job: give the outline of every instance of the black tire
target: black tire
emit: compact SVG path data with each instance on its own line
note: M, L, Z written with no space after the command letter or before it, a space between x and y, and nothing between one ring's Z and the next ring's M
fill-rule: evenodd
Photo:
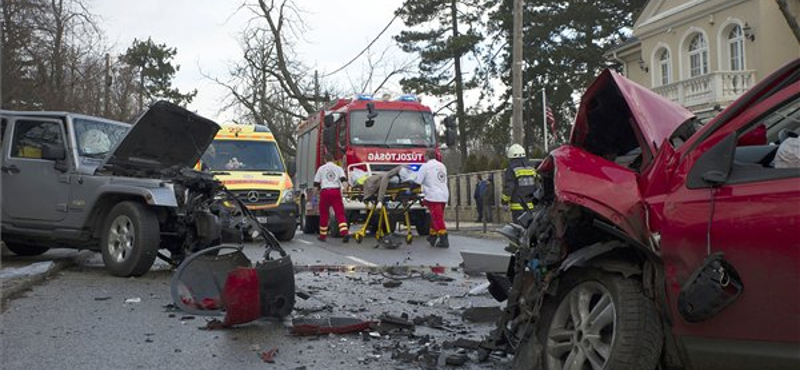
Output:
M274 234L276 238L280 241L289 241L293 239L296 233L297 225L294 225L294 227L291 227L285 230L275 233Z
M594 269L577 269L568 273L559 283L559 290L556 296L545 300L542 310L541 323L536 329L538 346L530 337L523 341L514 360L514 370L550 369L566 369L564 363L571 357L591 369L591 357L604 370L651 370L657 367L663 344L662 326L654 303L644 295L641 281ZM572 297L583 297L575 302L586 302L586 324L580 324L576 331L572 303ZM600 307L607 307L610 301L611 323L606 325L604 316Z
M415 212L413 222L417 232L421 236L425 236L429 235L430 231L430 227L431 221L430 216L428 212L422 211L418 211L420 212Z
M15 243L5 243L6 246L10 251L19 256L37 256L47 252L50 248L40 246Z
M131 201L125 201L114 206L110 212L103 227L100 247L106 268L112 275L124 277L142 275L149 271L155 260L160 243L160 228L156 215L146 206L140 203Z
M303 198L300 203L300 214L301 228L304 234L315 234L318 232L319 220L318 216L306 216L306 208L305 199Z

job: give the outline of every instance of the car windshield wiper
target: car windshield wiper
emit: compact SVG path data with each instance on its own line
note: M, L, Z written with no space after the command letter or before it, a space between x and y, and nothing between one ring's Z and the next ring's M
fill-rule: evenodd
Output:
M266 171L262 172L262 175L281 175L285 172L279 171Z
M400 116L404 111L398 111L398 112L392 120L387 131L387 133L383 141L384 141L385 144L388 140L393 128L393 126L395 122Z

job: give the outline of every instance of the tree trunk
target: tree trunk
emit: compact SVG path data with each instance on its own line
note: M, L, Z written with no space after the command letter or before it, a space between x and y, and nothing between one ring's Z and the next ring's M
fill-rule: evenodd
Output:
M467 159L467 124L464 112L463 83L460 60L460 50L454 57L455 90L457 103L457 116L459 132L459 147L462 163ZM457 5L457 0L451 0L451 8L453 35L453 39L459 36L458 26Z
M776 0L776 2L794 35L799 44L800 42L800 26L798 24L796 16L792 14L789 8L786 0Z
M288 91L294 97L307 113L311 114L316 111L309 100L301 90L288 68L284 51L281 30L284 20L284 15L283 10L286 5L288 0L284 0L281 4L278 11L278 19L277 26L271 15L272 6L267 6L264 0L259 0L259 5L268 24L273 37L273 41L275 44L276 55L278 67L280 73L286 86L290 91Z

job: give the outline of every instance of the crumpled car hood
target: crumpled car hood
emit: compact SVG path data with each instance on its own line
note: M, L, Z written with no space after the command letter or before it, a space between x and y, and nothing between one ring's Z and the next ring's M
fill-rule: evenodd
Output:
M164 101L158 101L152 105L136 122L128 133L117 145L98 168L114 167L135 168L158 170L176 166L192 167L196 164L221 127L214 122L189 111L177 105Z
M592 102L600 95L608 95L614 92L614 96L623 100L618 106L628 106L633 122L652 153L656 153L658 148L681 124L694 116L690 111L678 104L667 99L611 70L604 70L587 90L582 98L570 140L570 144L581 147L588 135L596 134L590 131L589 113ZM602 128L604 122L593 124L594 127Z

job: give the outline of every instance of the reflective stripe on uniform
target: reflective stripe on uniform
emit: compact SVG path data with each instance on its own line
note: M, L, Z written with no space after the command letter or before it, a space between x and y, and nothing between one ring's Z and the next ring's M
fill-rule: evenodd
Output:
M521 203L512 203L509 208L511 209L509 210L520 211L526 209L523 207ZM527 203L528 209L531 210L533 209L534 205L532 202L528 202L530 203Z
M537 174L536 170L530 167L519 167L514 169L515 177L532 176L536 176Z
M338 225L340 232L342 232L346 233L348 230L347 223L339 223Z

